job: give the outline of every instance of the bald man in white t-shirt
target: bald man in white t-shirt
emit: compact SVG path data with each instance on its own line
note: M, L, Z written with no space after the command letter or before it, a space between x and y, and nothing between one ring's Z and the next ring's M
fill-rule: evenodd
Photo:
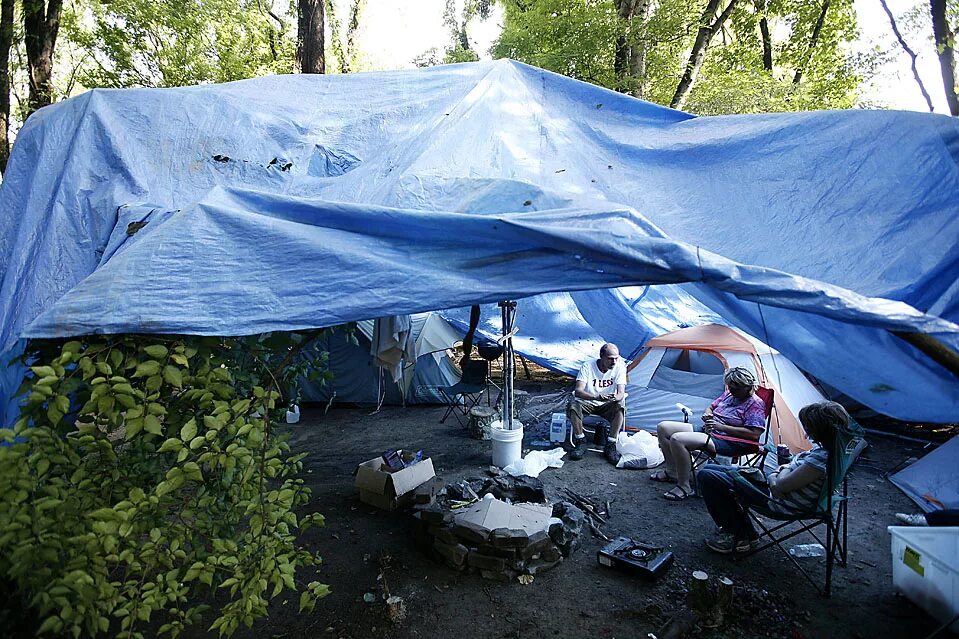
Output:
M579 460L584 456L587 446L583 426L583 416L588 415L598 415L610 422L610 430L604 448L604 456L612 465L618 463L620 456L616 449L616 440L625 418L625 403L626 369L615 344L607 343L601 347L599 359L584 362L577 376L575 390L565 412L573 427L573 449L569 454L569 460Z

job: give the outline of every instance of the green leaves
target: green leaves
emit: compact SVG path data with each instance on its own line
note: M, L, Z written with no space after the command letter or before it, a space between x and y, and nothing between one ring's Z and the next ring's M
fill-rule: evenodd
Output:
M163 379L169 384L177 388L182 388L183 384L182 374L179 369L172 365L168 365L163 368Z
M161 345L152 345L144 348L144 351L151 357L155 359L161 359L167 356L168 350L165 346Z
M153 360L148 360L137 365L136 370L133 377L145 377L155 375L160 371L160 363Z
M184 441L188 441L193 439L197 433L197 427L195 419L191 418L183 427L180 432L180 439Z
M283 392L261 366L286 360L293 345L309 345L306 338L273 333L268 349L260 339L171 337L159 345L155 337L121 336L85 337L62 345L54 342L30 343L25 354L35 364L22 387L28 399L13 430L0 430L0 440L21 440L0 450L0 575L14 582L33 604L38 626L52 635L92 636L108 632L127 639L143 635L146 626L174 636L202 619L203 606L188 603L207 599L212 588L224 586L214 625L224 635L266 613L270 597L297 587L296 574L320 559L296 545L299 533L308 526L322 523L322 515L296 516L310 496L296 476L303 458L271 434L270 411ZM308 611L325 592L325 586L311 584L302 601Z
M812 37L823 3L798 0L768 2L760 13L754 3L739 3L705 52L705 61L686 103L686 110L703 115L852 107L861 80L873 71L874 59L867 55L850 57L845 48L856 39L856 17L851 3L832 3L815 41ZM572 77L666 105L670 102L682 77L697 34L705 3L665 0L650 4L647 13L623 18L616 9L629 3L608 0L525 0L521 3L503 2L503 29L493 48L493 57L516 59ZM771 27L769 41L764 44L759 26L759 17L766 16ZM773 69L766 69L764 59L767 48ZM799 70L803 80L796 85L793 80Z

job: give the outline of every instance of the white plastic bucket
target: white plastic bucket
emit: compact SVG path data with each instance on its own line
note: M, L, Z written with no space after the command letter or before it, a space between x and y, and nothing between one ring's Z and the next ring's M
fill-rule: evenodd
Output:
M501 421L494 422L491 426L492 456L492 465L502 468L522 458L523 425L514 419L512 430L505 430Z

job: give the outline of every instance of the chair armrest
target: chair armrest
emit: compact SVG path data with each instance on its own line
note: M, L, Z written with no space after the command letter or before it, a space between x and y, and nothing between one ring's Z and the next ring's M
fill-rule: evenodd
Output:
M718 433L713 433L709 433L709 437L729 442L746 444L754 446L757 448L762 448L762 443L757 440L744 439Z

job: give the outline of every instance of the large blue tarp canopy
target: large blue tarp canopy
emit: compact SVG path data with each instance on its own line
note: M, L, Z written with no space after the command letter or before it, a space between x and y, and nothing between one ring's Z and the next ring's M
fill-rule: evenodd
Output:
M953 375L889 331L926 332L953 349L959 348L959 121L919 113L852 111L698 118L514 62L498 61L407 71L329 76L272 76L227 84L171 89L94 90L44 109L30 117L18 136L0 192L0 353L15 354L25 339L103 332L245 334L331 325L351 320L534 296L525 334L574 339L584 322L602 338L634 342L686 322L723 320L762 338L812 374L876 410L901 418L949 422L959 411L959 385ZM6 369L0 399L9 399L20 370Z

